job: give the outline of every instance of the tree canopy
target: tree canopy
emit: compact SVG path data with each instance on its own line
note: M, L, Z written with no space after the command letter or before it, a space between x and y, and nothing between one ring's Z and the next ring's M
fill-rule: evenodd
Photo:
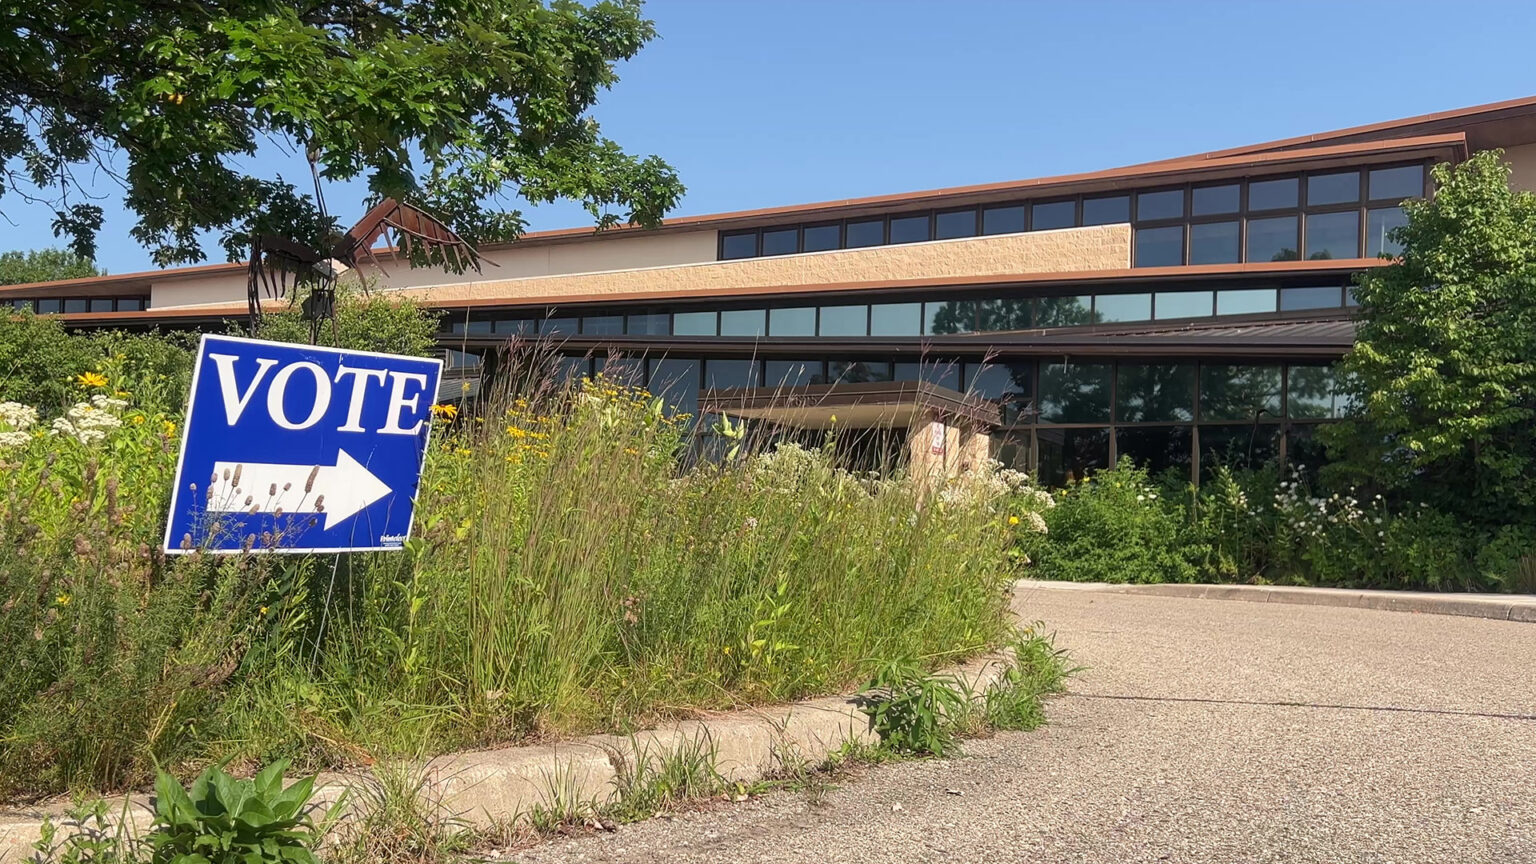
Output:
M1336 463L1327 470L1346 479L1408 493L1411 497L1482 524L1529 522L1536 513L1536 264L1536 195L1508 187L1509 171L1498 152L1484 152L1457 166L1439 165L1433 170L1436 192L1432 199L1406 202L1407 225L1393 230L1403 249L1399 261L1359 276L1360 321L1354 348L1341 364L1341 378L1358 408L1351 421L1322 430Z
M472 243L513 239L526 224L510 201L580 200L601 227L626 222L655 224L684 191L672 168L655 156L633 157L603 135L590 115L599 93L617 81L615 63L633 57L655 33L636 0L605 0L585 5L569 0L174 0L83 0L71 3L0 0L7 24L0 32L0 140L0 214L16 198L52 209L54 230L80 256L91 259L104 214L95 197L115 179L137 221L130 233L163 266L205 259L202 235L212 231L231 260L247 255L251 234L268 231L319 244L336 228L321 224L315 200L286 178L259 174L253 155L265 141L313 159L324 179L365 178L372 196L406 199L441 216Z
M70 251L58 249L44 249L24 252L16 251L0 253L0 285L14 285L104 275L90 259L81 257Z

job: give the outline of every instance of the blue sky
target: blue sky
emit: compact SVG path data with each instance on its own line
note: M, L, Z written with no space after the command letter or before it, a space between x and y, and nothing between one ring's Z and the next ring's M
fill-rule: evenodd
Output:
M1085 171L1535 94L1527 44L1536 24L1536 4L1391 2L968 2L945 0L654 0L647 5L661 36L621 70L623 79L595 111L606 132L633 152L658 153L676 166L689 190L676 216ZM132 219L110 198L98 261L114 274L150 268L149 255L127 236ZM14 198L5 202L4 249L54 245L47 211L22 207ZM555 205L530 213L535 230L588 224L579 207ZM332 186L326 192L331 208L348 221L359 215L360 186ZM263 153L254 162L298 178L297 164Z

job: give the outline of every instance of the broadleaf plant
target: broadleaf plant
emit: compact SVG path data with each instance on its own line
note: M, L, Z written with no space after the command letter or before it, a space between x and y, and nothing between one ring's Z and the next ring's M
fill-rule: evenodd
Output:
M250 780L236 779L216 764L203 771L188 790L162 770L155 783L155 823L146 839L152 851L152 864L319 864L315 853L321 834L309 802L314 790L314 777L301 778L285 788L282 780L289 763L285 760L270 765Z

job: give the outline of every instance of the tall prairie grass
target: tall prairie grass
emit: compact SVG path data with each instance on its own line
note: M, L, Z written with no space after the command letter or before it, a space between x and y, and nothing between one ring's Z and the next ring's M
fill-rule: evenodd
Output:
M144 404L108 372L76 383L79 399L111 398L102 437L53 434L41 423L0 451L0 635L9 657L0 666L0 796L15 799L73 788L114 788L143 783L158 763L187 773L214 759L253 764L287 756L306 770L433 750L537 740L590 731L636 729L664 718L852 688L895 659L938 666L1005 640L1012 527L1003 510L1006 486L986 473L941 490L909 481L901 471L859 475L840 468L834 444L759 448L717 460L690 460L701 425L668 415L650 394L601 378L570 389L511 392L472 416L441 412L422 485L414 535L403 552L343 557L161 557L156 548L174 461L175 413Z

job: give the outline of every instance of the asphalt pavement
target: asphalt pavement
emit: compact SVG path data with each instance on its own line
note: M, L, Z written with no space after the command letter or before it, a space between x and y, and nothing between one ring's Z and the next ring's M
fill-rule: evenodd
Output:
M1083 669L1048 707L1049 727L967 743L961 757L869 767L814 803L801 793L780 793L738 804L717 804L604 833L562 838L512 856L522 862L879 862L1328 862L1536 864L1536 624L1363 609L1083 592L1027 586L1016 595L1016 610L1024 621L1042 620Z

